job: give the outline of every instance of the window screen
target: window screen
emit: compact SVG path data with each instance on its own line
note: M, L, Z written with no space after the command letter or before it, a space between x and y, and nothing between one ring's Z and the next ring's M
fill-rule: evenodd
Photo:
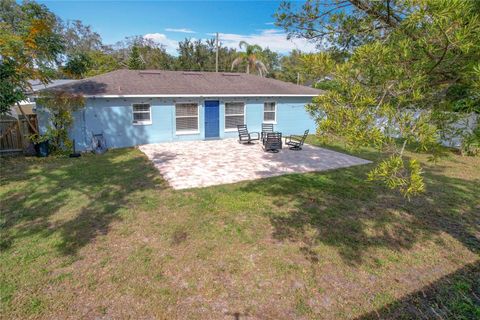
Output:
M150 105L148 104L134 104L132 105L133 117L133 123L136 124L151 124L151 118Z
M275 102L265 102L264 105L264 122L268 123L270 122L271 123L276 121L276 107Z
M176 131L179 132L198 131L198 105L193 103L177 104L175 109L176 117Z
M237 129L237 125L242 125L245 123L244 120L244 107L245 109L244 103L238 102L228 102L230 103L225 103L225 129Z

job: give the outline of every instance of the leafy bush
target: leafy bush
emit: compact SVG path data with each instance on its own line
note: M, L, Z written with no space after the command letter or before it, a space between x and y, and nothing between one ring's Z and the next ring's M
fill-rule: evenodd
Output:
M73 95L63 91L55 91L43 93L37 101L38 105L44 108L48 111L49 121L46 132L42 135L36 135L32 137L34 142L40 142L49 140L51 152L56 153L61 153L66 151L70 151L73 145L68 136L68 132L74 122L72 112L84 106L84 97L77 95Z

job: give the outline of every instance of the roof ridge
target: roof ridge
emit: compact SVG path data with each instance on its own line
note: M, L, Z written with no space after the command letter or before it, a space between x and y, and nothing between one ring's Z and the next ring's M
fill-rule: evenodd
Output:
M109 75L110 74L116 73L122 71L130 71L129 69L121 68L123 69L118 69L114 70L104 73L96 75L81 79L77 79L75 83L78 84L84 82L85 82L94 78L96 78ZM63 86L62 84L61 86Z

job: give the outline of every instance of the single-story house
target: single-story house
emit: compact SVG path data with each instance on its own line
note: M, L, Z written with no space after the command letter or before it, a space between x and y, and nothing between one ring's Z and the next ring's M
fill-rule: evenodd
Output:
M281 132L285 135L302 133L307 129L314 133L315 123L305 108L314 96L321 94L321 90L249 74L231 73L196 72L150 70L119 70L66 84L48 90L62 90L75 94L82 94L86 100L85 107L74 113L74 125L71 131L71 138L75 139L77 150L89 150L93 134L103 134L109 148L125 147L145 144L186 140L220 139L237 136L237 124L247 124L249 131L261 131L261 123L273 123L275 130ZM37 112L41 131L45 130L49 120L45 111L38 105Z

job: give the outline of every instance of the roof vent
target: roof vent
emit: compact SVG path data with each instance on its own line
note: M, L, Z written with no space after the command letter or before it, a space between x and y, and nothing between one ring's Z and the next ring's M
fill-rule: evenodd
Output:
M163 72L159 70L152 70L150 71L139 71L139 74L148 74L146 75L151 74L160 74Z
M202 73L198 72L184 72L181 74L186 75L202 75Z

